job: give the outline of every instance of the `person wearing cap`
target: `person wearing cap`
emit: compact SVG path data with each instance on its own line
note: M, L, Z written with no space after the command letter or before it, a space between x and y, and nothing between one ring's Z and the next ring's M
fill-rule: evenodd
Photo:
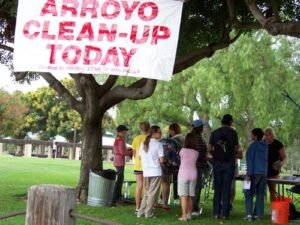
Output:
M199 153L196 164L197 170L197 178L196 182L195 195L192 200L193 200L193 203L192 216L196 216L200 215L200 211L199 206L201 191L203 184L202 180L203 174L207 170L208 166L206 159L207 151L207 145L205 141L202 136L204 123L201 119L198 119L193 121L191 125L192 129L191 133L194 134L196 141L196 149Z
M213 214L214 218L219 219L226 219L229 217L230 209L231 183L232 184L234 176L236 154L237 154L240 148L237 132L232 128L233 118L229 113L223 116L221 122L222 126L219 128L213 131L210 137L208 148L208 152L213 156L214 161L213 165L214 181L214 189L213 210Z
M125 125L120 125L116 128L117 136L115 140L113 148L114 152L114 159L113 163L117 171L117 180L115 184L113 195L112 204L115 205L120 201L121 201L122 193L122 187L124 179L125 158L125 156L131 156L132 154L132 150L130 149L127 150L126 145L126 136L128 129Z

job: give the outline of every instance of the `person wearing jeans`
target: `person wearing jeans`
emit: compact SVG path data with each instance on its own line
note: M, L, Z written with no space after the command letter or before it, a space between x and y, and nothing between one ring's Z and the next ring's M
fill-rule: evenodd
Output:
M267 182L268 158L268 146L262 139L264 134L263 130L259 128L252 129L252 139L253 141L249 147L246 155L247 169L247 174L246 178L245 178L247 182L251 182L250 189L244 191L245 195L246 217L249 222L253 219L260 219L264 214L264 201L265 189ZM255 195L256 197L255 209L253 209L253 199Z
M226 162L216 161L213 168L214 172L214 188L213 209L213 215L217 218L221 217L226 218L229 216L230 206L231 189L231 185L233 180L234 172L234 167L235 165L231 162Z
M208 148L208 156L212 154L214 162L213 164L214 180L214 189L213 210L213 214L214 218L219 219L228 219L230 212L230 205L231 187L234 175L235 159L236 154L240 147L238 140L238 136L236 131L232 128L233 118L229 113L223 116L221 121L222 125L221 127L213 131L210 137Z
M114 148L114 161L113 163L117 171L117 181L116 181L113 194L112 205L116 205L119 201L121 201L122 196L121 194L124 177L125 157L127 154L128 156L132 156L132 151L131 149L127 150L126 145L126 134L128 130L127 126L121 125L120 125L116 128L117 136L115 140L113 148Z

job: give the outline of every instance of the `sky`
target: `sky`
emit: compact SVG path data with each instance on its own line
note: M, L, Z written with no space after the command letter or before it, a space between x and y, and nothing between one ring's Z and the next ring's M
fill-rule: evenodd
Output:
M11 93L18 90L19 91L25 92L34 91L39 88L44 86L48 86L48 84L43 78L33 81L32 80L30 85L26 84L28 83L21 84L15 81L14 77L11 77L8 69L5 65L1 64L0 65L0 73L1 77L0 82L0 88L2 88ZM62 75L60 74L61 79L65 78L65 77L69 75Z
M0 72L1 76L0 83L0 88L2 88L11 93L18 90L24 92L33 91L40 87L47 85L46 81L45 81L42 79L41 79L34 81L31 82L31 85L25 84L21 84L17 83L14 79L14 77L11 77L8 68L4 65L0 64Z

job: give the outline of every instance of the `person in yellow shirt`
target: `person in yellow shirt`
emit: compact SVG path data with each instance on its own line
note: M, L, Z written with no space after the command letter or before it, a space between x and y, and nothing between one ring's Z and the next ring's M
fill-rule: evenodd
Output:
M146 121L145 122L141 122L139 126L141 131L141 134L135 137L134 138L132 143L133 155L135 160L134 169L134 173L136 176L136 187L135 194L136 208L135 213L137 213L140 207L141 202L141 198L143 186L143 173L141 160L139 156L139 150L140 146L145 140L145 139L149 132L150 128L150 123Z

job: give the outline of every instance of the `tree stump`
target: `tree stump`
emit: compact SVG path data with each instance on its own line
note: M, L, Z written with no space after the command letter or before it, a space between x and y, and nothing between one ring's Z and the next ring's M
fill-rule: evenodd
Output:
M75 218L70 217L70 210L75 211L76 207L76 198L75 189L66 186L56 185L39 185L30 187L28 191L28 197L26 213L26 221L25 225L75 225L76 221Z

